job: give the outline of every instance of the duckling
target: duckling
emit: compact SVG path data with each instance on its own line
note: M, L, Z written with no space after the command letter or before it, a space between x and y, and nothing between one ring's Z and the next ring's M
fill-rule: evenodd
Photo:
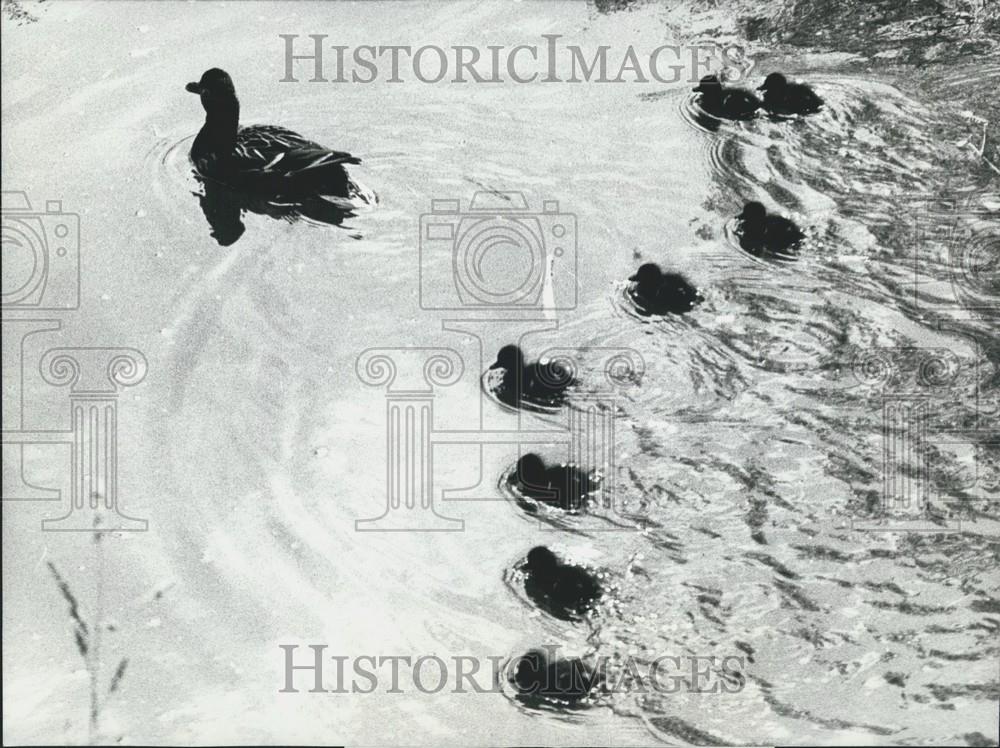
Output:
M681 275L673 273L663 273L659 266L653 263L645 263L629 279L632 283L629 292L639 311L645 315L682 314L691 310L704 300L697 290Z
M797 83L789 83L783 74L775 72L769 74L758 90L764 91L763 106L773 114L808 114L817 112L822 107L824 102L808 85Z
M562 404L566 390L576 382L571 374L561 365L554 361L544 366L537 362L525 365L523 352L517 345L505 345L498 353L496 361L489 370L503 369L503 378L495 393L502 402L516 408L523 402L547 406L557 406Z
M531 453L521 456L508 480L523 495L537 502L566 511L575 511L585 506L589 494L596 490L595 481L590 474L572 465L547 466L539 455Z
M191 149L190 158L201 176L217 180L239 190L249 190L277 196L319 195L355 200L368 205L377 201L375 195L350 178L344 166L360 164L361 160L349 153L330 150L290 130L275 125L255 125L244 127L239 126L240 106L231 77L224 70L213 68L206 71L198 82L187 83L186 90L199 95L206 114L205 123L196 137Z
M773 253L790 253L804 237L804 233L790 220L780 215L769 214L760 202L752 201L745 204L743 211L737 218L740 222L740 243L742 248L754 254Z
M559 619L569 621L577 620L590 610L603 594L602 586L589 570L584 567L562 563L551 550L543 546L536 546L527 554L523 568L525 575L525 592L539 607Z
M516 664L507 678L517 691L516 699L530 705L548 702L575 705L584 700L605 681L600 670L595 671L579 658L567 658L551 657L544 649L532 649L516 659Z
M718 75L711 74L703 77L693 91L701 94L699 102L701 108L710 114L718 117L735 120L745 120L753 118L756 112L762 105L760 99L751 92L741 88L724 86Z

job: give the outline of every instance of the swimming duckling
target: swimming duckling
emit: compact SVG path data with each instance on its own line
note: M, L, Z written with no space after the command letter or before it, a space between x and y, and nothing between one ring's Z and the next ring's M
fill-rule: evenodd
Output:
M670 313L680 314L690 311L697 304L704 300L697 290L681 275L673 273L663 273L659 266L653 263L645 263L629 279L632 283L629 293L641 313L648 315L658 315Z
M190 157L200 175L220 181L236 189L286 196L318 195L348 199L370 204L376 201L375 195L351 179L344 166L350 164L360 164L361 160L349 153L330 150L288 129L271 125L239 126L240 107L231 77L224 70L213 68L206 71L198 82L187 83L186 90L199 95L206 114L205 124L196 137L191 149Z
M537 362L525 365L523 352L517 345L505 345L498 353L497 360L489 369L494 370L503 369L503 378L495 393L502 402L516 408L524 401L537 405L554 406L562 405L566 390L576 382L570 373L556 361L544 365Z
M603 674L599 671L595 671L579 658L568 658L550 657L548 652L541 649L533 649L516 659L516 664L508 676L509 681L517 691L517 699L529 705L553 702L570 705L575 705L587 698L591 692L603 684Z
M760 202L752 201L745 204L743 211L737 218L740 222L740 243L742 248L754 254L773 253L788 253L806 236L791 220L779 215L769 214Z
M741 88L724 86L718 75L711 74L703 77L693 91L701 94L699 102L702 109L715 116L735 120L745 120L753 118L762 104L759 98L751 92Z
M509 478L509 482L523 495L537 502L568 511L578 510L586 505L588 495L596 490L595 481L589 474L572 465L546 466L541 457L532 452L521 457Z
M808 85L797 83L789 83L783 74L775 72L768 75L758 90L764 91L763 106L770 112L774 114L807 114L817 112L823 105L823 101Z
M543 546L538 546L530 550L522 567L525 574L525 592L539 607L557 618L568 621L577 620L593 607L603 594L603 589L590 571L584 567L562 563L551 550Z

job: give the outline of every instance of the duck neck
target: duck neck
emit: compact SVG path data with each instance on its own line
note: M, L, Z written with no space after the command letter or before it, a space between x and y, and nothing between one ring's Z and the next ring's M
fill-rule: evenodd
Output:
M229 152L235 147L239 123L239 101L234 97L231 101L219 102L214 102L210 107L206 107L206 120L200 134L201 138L212 151Z

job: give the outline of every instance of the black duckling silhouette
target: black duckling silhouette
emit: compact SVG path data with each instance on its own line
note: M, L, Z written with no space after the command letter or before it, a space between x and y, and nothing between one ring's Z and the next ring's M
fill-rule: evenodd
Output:
M584 567L562 563L552 551L542 545L529 550L522 568L525 575L525 592L540 609L561 620L571 621L578 620L593 607L603 594L601 585L589 570Z
M783 74L775 72L768 75L758 90L764 91L763 105L770 113L786 115L816 113L823 105L823 101L808 85L788 82Z
M299 201L274 202L257 194L239 192L213 180L196 176L202 192L194 192L210 228L210 235L222 246L229 246L237 241L245 232L244 215L249 212L291 222L303 218L319 223L341 227L346 219L357 216L355 212L318 197L307 198Z
M743 249L757 256L774 255L787 257L793 253L804 236L803 232L790 220L780 215L769 214L761 203L753 201L745 204L743 211L737 218L740 222L739 229L740 244Z
M663 273L659 266L653 263L646 263L639 267L637 272L629 278L631 285L629 293L639 312L645 315L682 314L689 311L704 300L696 288L689 283L682 275L673 273Z
M542 649L532 649L511 662L512 667L508 674L508 680L517 692L515 698L527 706L537 707L544 704L570 706L578 705L604 683L603 673L592 668L579 658L559 658Z
M596 490L596 480L588 473L572 465L547 466L539 455L530 453L520 457L508 481L524 496L536 502L567 511L578 511L586 506L588 496Z
M516 408L525 403L543 407L558 407L564 402L565 391L576 382L569 371L557 362L552 362L543 365L537 362L525 365L522 349L515 345L505 345L498 353L497 359L489 370L503 370L503 377L494 392L501 402Z
M735 120L747 120L753 118L762 104L759 98L751 92L737 87L727 87L723 85L718 75L705 75L693 91L701 94L699 104L703 110L717 117Z
M222 182L239 191L263 194L273 198L323 198L345 200L354 205L376 203L375 195L349 177L344 165L360 164L361 160L349 153L334 151L306 139L293 131L273 125L255 125L243 127L239 125L240 106L231 77L218 67L204 73L199 81L188 83L185 90L199 94L206 113L205 123L195 139L190 154L191 159L201 176Z

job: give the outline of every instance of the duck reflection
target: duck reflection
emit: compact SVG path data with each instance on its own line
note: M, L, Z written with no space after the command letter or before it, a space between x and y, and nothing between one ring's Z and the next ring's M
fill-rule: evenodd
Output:
M195 175L201 192L194 192L210 228L210 234L220 246L230 246L240 239L245 232L244 215L248 212L290 222L301 220L345 228L344 221L357 215L351 208L320 196L310 196L294 199L267 198L260 195L235 190L216 181Z

